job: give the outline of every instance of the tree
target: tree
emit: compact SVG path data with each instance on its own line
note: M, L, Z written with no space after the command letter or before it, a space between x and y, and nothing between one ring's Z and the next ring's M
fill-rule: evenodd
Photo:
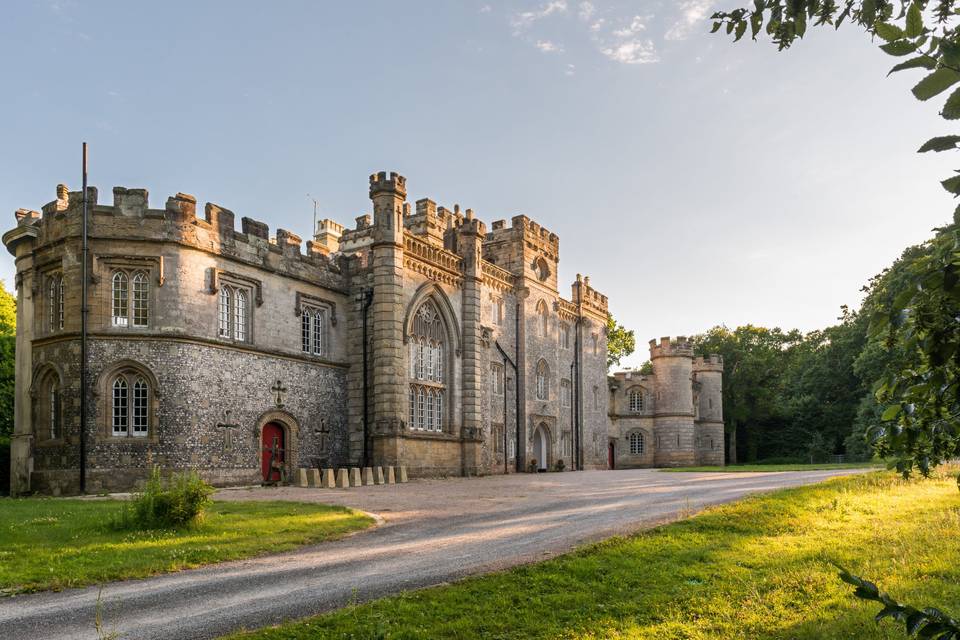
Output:
M14 400L15 346L16 312L16 299L4 288L4 283L0 280L0 441L12 434L13 428Z
M16 298L6 290L4 282L0 279L0 336L14 336L16 331Z
M877 385L876 398L886 405L875 439L878 452L896 457L896 468L906 477L915 469L926 475L934 465L960 455L960 244L960 207L956 209L952 224L937 230L937 236L904 274L905 288L870 317L871 339L881 339L899 358ZM764 30L782 51L803 37L809 24L838 26L851 21L884 42L879 48L889 55L905 59L891 69L891 73L911 69L923 69L928 73L911 89L915 97L924 102L951 90L939 114L948 121L960 118L960 48L956 0L755 0L753 6L713 14L713 32L725 27L739 41L749 29L753 40ZM932 138L920 147L919 152L955 150L960 144L960 134ZM960 197L960 171L941 182L946 191Z
M617 323L612 315L608 313L607 324L607 369L619 364L622 359L632 354L635 349L635 340L634 331L625 329L623 326Z

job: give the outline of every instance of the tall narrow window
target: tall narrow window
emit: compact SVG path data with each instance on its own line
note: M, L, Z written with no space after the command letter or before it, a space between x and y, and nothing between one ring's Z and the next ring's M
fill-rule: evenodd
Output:
M50 427L49 437L52 439L59 439L62 434L62 424L60 394L58 381L54 380L50 383L49 392L49 405Z
M321 310L316 310L314 314L313 339L313 351L314 355L323 355L325 351L325 313Z
M599 410L599 392L598 387L594 386L592 392L593 390L593 406L594 410Z
M644 453L644 438L642 432L632 432L629 437L629 447L631 455L640 455Z
M149 282L146 274L142 272L137 272L133 278L133 307L132 311L133 321L133 326L138 327L145 327L148 325L149 303Z
M128 326L128 279L126 273L118 271L114 275L112 279L112 319L113 326L122 327Z
M126 435L128 423L128 388L126 380L123 376L118 376L115 380L112 387L112 429L114 435Z
M135 436L146 436L148 431L148 387L146 381L141 377L137 377L133 387L132 420L132 434Z
M642 389L631 389L628 396L629 411L633 413L641 413L644 409L644 395Z
M540 337L546 337L548 334L548 315L546 303L542 300L537 305L537 312L538 328Z
M306 353L311 353L311 338L312 334L311 325L312 314L308 309L304 309L301 314L301 325L302 347L302 351Z
M547 400L549 391L547 378L548 372L547 366L545 362L541 360L537 365L536 374L536 397L540 400Z
M446 331L441 316L432 301L425 301L415 313L411 334L407 337L411 346L410 353L411 363L410 368L409 419L411 428L415 429L442 432L444 428L444 417L445 375L446 367L444 363Z
M599 342L597 334L592 334L592 345L593 355L598 355L599 351Z
M504 371L502 366L494 364L491 368L493 387L493 394L498 395L502 395L504 392L504 379L503 377Z
M64 325L64 300L63 279L61 275L52 276L49 282L48 302L49 328L52 330L62 330Z
M222 338L230 338L231 334L230 330L232 299L232 290L228 287L221 287L218 300L218 335Z
M234 339L241 342L246 341L248 332L247 323L247 296L245 291L241 289L236 289L234 296Z
M570 407L572 400L572 389L571 384L569 380L563 379L565 380L561 380L561 401L563 407Z
M570 349L570 325L566 323L562 323L561 328L561 345L563 349Z

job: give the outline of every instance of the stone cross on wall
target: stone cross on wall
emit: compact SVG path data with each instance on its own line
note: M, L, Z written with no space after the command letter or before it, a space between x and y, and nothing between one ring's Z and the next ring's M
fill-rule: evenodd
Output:
M275 383L271 388L271 390L274 394L275 403L278 408L282 408L284 405L284 396L287 392L287 388L282 384L281 380L278 379Z
M231 410L228 409L224 411L224 417L222 422L216 424L216 427L223 429L224 435L224 450L229 451L234 448L235 440L235 432L239 429L239 425L231 422Z
M319 457L323 462L329 460L329 453L327 445L327 437L330 433L330 429L326 423L325 418L321 418L320 423L320 427L314 431L315 434L320 436L320 449L321 453Z

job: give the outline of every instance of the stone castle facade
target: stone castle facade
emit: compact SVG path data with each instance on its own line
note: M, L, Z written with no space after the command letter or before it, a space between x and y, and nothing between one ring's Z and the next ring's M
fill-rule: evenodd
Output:
M192 469L219 485L285 480L302 467L406 466L411 475L473 475L549 469L586 469L709 461L703 438L722 438L712 425L721 408L702 399L719 394L720 363L694 360L687 344L657 346L655 375L631 382L628 374L606 375L607 299L579 275L564 299L558 286L559 238L525 216L493 222L489 229L469 210L447 209L424 197L410 207L405 177L381 172L369 177L372 213L358 217L352 230L323 219L304 249L296 234L244 217L237 232L234 212L209 202L198 217L196 198L180 192L154 210L144 189L113 188L113 205L99 204L97 189L88 188L89 254L85 458L87 491L128 489L144 478L149 468ZM11 446L12 492L76 493L80 476L81 230L83 194L62 186L42 211L17 210L17 225L2 240L16 260L17 324L15 431ZM636 386L656 395L639 414L619 409ZM632 433L647 437L643 456L629 455Z

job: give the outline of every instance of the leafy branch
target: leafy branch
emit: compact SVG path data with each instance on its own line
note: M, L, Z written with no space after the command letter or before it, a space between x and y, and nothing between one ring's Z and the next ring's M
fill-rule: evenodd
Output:
M874 617L877 622L889 617L904 624L908 637L929 638L936 640L960 640L960 622L936 608L919 609L899 602L880 590L876 584L852 574L839 565L835 565L839 570L839 577L845 582L855 587L854 595L863 600L879 602L884 606Z

